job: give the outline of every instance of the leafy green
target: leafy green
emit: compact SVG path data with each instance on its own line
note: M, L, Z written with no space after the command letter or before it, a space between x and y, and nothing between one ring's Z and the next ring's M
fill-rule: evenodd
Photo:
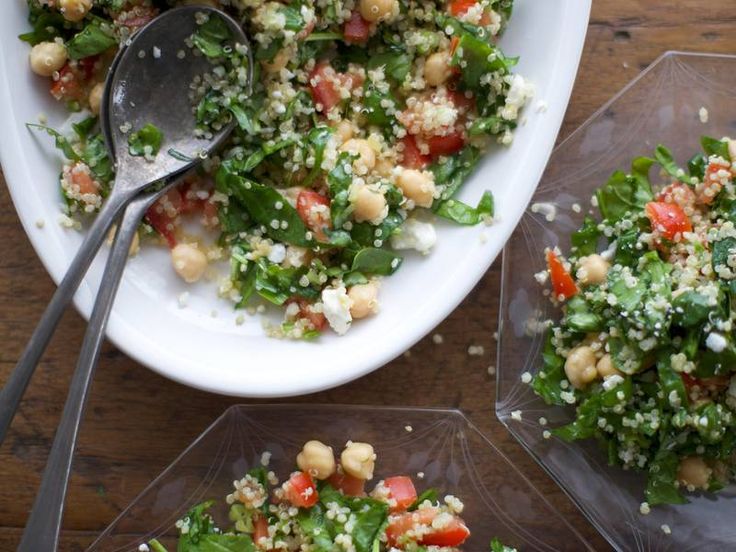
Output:
M683 504L688 502L680 493L675 483L679 464L679 456L675 453L664 446L659 449L649 467L648 472L647 486L645 492L646 500L650 505L667 504Z
M651 186L643 170L651 167L653 160L639 157L637 170L628 175L621 171L616 171L602 188L596 191L596 195L599 208L605 219L614 222L622 219L627 213L640 211L644 209L645 205L654 198Z
M597 313L592 311L588 303L582 295L576 295L567 302L565 317L563 322L565 326L574 332L586 333L604 330L605 325L605 321L604 317Z
M439 500L439 493L437 489L433 488L429 488L422 492L417 498L407 509L407 511L414 511L418 509L420 505L427 501L435 505Z
M129 153L133 156L156 156L160 150L163 139L163 134L155 125L148 123L139 130L133 133L128 137Z
M232 41L232 33L225 20L218 16L211 16L203 23L202 23L192 37L193 42L204 55L210 58L215 58L225 56L227 44Z
M367 70L374 70L380 67L384 67L384 74L391 79L398 83L402 83L410 72L412 61L411 57L403 50L395 48L387 52L377 54L372 56L368 59L367 66Z
M598 224L591 216L586 216L580 229L573 233L571 237L571 243L577 256L585 256L593 254L597 251L597 245L602 232L598 229Z
M654 158L668 174L677 180L682 180L686 174L684 170L677 166L675 162L671 151L666 147L660 144L655 148Z
M319 175L322 170L321 166L324 158L324 153L329 139L332 135L333 130L329 127L325 126L318 126L311 129L307 135L306 140L306 144L311 153L311 155L314 159L314 163L312 168L302 184L303 186L308 187Z
M443 187L440 198L435 201L433 208L437 208L442 202L454 196L475 167L480 157L480 150L470 145L464 147L461 151L441 163L437 162L430 166L435 178L435 184Z
M364 98L363 103L365 116L368 123L375 126L385 127L393 123L394 119L393 115L389 115L388 107L384 104L392 105L395 111L397 102L390 90L384 91L368 79L364 85Z
M85 26L85 28L66 43L66 48L70 59L77 60L100 54L117 45L117 40L110 30L106 29L100 24L96 22L92 22Z
M546 338L545 345L542 353L543 361L543 365L539 372L534 376L532 383L532 387L537 395L539 395L546 403L560 406L568 404L561 396L561 393L565 391L560 384L566 377L564 370L565 359L557 354L552 339L552 335L550 331Z
M675 297L672 302L673 314L673 322L685 328L693 328L699 326L708 320L709 314L713 308L710 302L710 298L694 290L688 290Z
M292 296L297 295L311 299L316 299L320 292L310 286L302 286L298 281L308 272L305 267L293 267L285 268L273 263L268 262L265 258L260 258L256 263L254 290L263 298L276 305L282 305Z
M347 152L341 152L338 157L335 167L329 172L327 178L329 193L331 200L330 210L333 228L340 229L348 219L353 210L349 196L349 189L352 182L352 172L349 171L354 156Z
M494 538L490 544L490 548L491 552L516 552L515 548L507 546L501 543L501 542L498 538Z
M481 87L481 78L488 73L499 71L506 75L518 60L514 58L506 58L501 50L497 48L486 39L479 38L470 33L466 32L461 34L458 44L450 62L451 66L461 67L461 80L467 89L478 91Z
M399 267L403 261L402 257L396 255L388 250L375 248L363 248L354 257L352 265L352 271L366 274L387 276L393 274Z
M464 203L454 199L449 199L441 202L434 208L437 215L455 222L462 225L476 225L487 217L492 217L494 213L494 204L493 197L490 191L485 191L476 208L472 207Z
M39 129L45 131L47 134L55 139L55 147L60 150L67 159L71 161L79 161L80 157L74 149L67 138L56 130L46 126L32 123L28 123L26 126L30 129L31 128Z
M151 539L148 543L150 549L154 552L168 552L168 551L165 546L156 539Z
M717 274L718 267L729 267L728 260L730 256L736 255L736 238L730 237L717 241L713 244L712 257L712 266Z
M248 213L252 220L263 227L268 235L274 240L304 247L313 246L313 241L305 237L308 229L295 210L278 191L273 188L259 184L230 172L226 161L218 170L216 181L219 190L234 197Z
M53 11L31 4L29 19L32 25L32 31L19 35L19 39L33 45L43 42L52 41L57 37L63 36L65 32L65 28L68 24L62 14L57 11Z
M730 158L729 150L727 141L721 140L706 136L701 137L701 144L704 151L708 156L714 155L722 158L728 161Z
M708 165L708 158L701 153L699 153L694 156L688 161L688 172L690 176L702 181L705 175L706 170Z

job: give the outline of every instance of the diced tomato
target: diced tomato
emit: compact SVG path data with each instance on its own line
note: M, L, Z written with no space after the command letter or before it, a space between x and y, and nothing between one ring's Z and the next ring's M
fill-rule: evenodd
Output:
M440 513L436 507L420 508L413 512L408 512L390 517L386 532L388 543L392 546L400 546L404 544L405 536L417 526L431 527L434 520ZM453 547L461 545L469 536L470 532L462 520L458 516L453 516L446 525L439 529L435 529L423 534L418 541L419 544L427 546L444 546Z
M82 100L84 95L79 78L75 73L68 62L59 72L58 78L54 79L51 86L50 91L53 97L58 100L70 101L75 100Z
M183 204L183 200L180 191L176 188L172 188L151 206L146 213L146 218L153 228L164 237L170 248L176 247L177 242L175 232L175 222L181 212Z
M431 159L428 155L422 154L418 147L414 136L408 134L402 139L403 149L401 153L402 157L402 165L408 168L415 169L422 169L430 163Z
M478 0L452 0L449 6L449 10L452 16L459 16L465 14L467 11L478 3Z
M715 376L708 378L699 378L683 372L684 373L680 373L681 379L688 390L696 386L702 389L704 388L719 387L725 387L729 385L730 379L728 376Z
M69 177L73 184L77 187L80 194L99 194L99 187L96 181L92 177L88 168L82 163L76 163L69 173Z
M444 136L433 136L428 138L427 141L431 157L436 158L442 156L448 156L458 152L465 146L465 139L462 132L457 131Z
M563 297L567 299L577 294L579 290L573 278L565 268L562 262L552 250L548 250L546 254L547 263L553 289L556 297Z
M712 203L723 188L722 178L719 174L721 170L728 170L728 168L720 163L716 162L712 162L707 166L702 184L696 186L697 201L708 206Z
M648 202L645 208L646 213L651 223L653 229L664 238L670 241L679 241L683 233L692 231L692 225L688 217L680 206L672 203L656 202Z
M345 42L349 44L360 44L364 43L368 40L370 33L370 24L363 18L358 10L353 11L349 20L345 23L343 32Z
M254 527L253 540L257 547L260 539L269 537L268 528L268 522L265 516L261 514L255 514L253 519Z
M309 82L310 90L314 103L321 105L321 110L318 106L318 111L325 113L329 111L342 100L341 96L334 83L331 79L337 78L337 74L331 66L327 63L319 63L309 75Z
M411 478L406 476L396 476L384 479L384 486L388 488L390 492L390 498L394 500L396 504L391 506L391 512L394 513L406 510L411 505L417 500L417 493Z
M293 297L286 302L289 303L296 303L299 307L298 317L308 320L314 328L319 331L323 331L327 326L327 320L324 314L320 312L316 312L311 309L312 305L309 301L302 297Z
M315 505L319 498L317 490L312 478L308 473L299 471L292 474L287 483L285 496L288 501L296 507L305 508L309 508Z
M330 207L330 199L321 194L312 190L305 189L300 192L297 198L296 210L300 217L307 226L315 235L318 240L323 241L327 240L325 230L331 228Z
M472 110L475 106L475 96L467 97L464 91L456 90L448 90L448 95L453 103L459 110L464 111L468 111Z
M330 485L341 491L348 496L365 496L365 480L360 479L350 475L336 472L327 480Z
M211 228L215 227L219 224L218 209L217 204L210 200L205 200L202 205L202 222L205 227Z
M159 12L157 8L146 6L136 6L131 9L120 13L115 19L115 23L121 26L124 26L131 30L139 28L147 24L157 16Z

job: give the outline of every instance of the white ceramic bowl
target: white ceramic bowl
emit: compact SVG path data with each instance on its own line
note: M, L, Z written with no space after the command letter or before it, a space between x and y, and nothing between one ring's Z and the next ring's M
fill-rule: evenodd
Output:
M406 350L446 317L483 276L514 229L537 185L555 141L575 78L589 18L590 0L516 0L515 14L501 43L507 54L522 57L517 70L536 84L538 94L524 114L527 123L519 127L512 147L494 149L458 196L475 205L485 188L494 192L498 219L493 226L469 228L438 224L439 244L428 257L409 256L399 272L385 281L381 291L381 312L377 317L356 324L344 338L329 334L312 343L273 340L265 336L258 317L246 317L245 324L237 326L231 304L217 299L213 282L187 286L172 272L167 250L149 247L128 264L108 326L107 336L124 352L163 375L182 383L217 393L253 397L271 397L304 394L339 385L374 370ZM59 281L80 243L82 235L59 226L58 157L46 135L29 132L24 123L37 121L40 112L47 113L52 126L61 124L66 114L48 95L46 82L32 75L27 65L29 47L15 37L27 28L25 1L12 1L0 23L0 158L15 207L37 253L55 281ZM105 259L98 258L75 298L75 305L88 318ZM177 298L187 289L190 295L187 308L180 308ZM46 221L42 228L36 226L38 220ZM538 110L539 101L549 107Z

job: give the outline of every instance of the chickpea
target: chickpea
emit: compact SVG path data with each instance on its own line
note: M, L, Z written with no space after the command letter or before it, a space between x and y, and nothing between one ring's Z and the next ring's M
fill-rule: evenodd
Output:
M366 443L354 442L349 441L346 446L341 455L341 464L345 473L362 480L369 480L373 478L373 473L375 465L376 455L372 446Z
M427 84L435 87L444 84L451 75L451 70L449 65L450 57L449 53L445 51L432 53L426 60L424 67L424 78Z
M386 200L382 193L374 190L364 185L360 185L354 193L352 200L354 208L354 217L357 222L362 222L369 221L374 223L378 223L386 217L388 210Z
M683 485L698 489L707 489L712 472L712 470L701 457L693 456L682 458L679 465L677 475L677 480Z
M267 73L278 73L287 66L290 58L290 53L288 49L284 48L279 51L270 62L262 61L262 66Z
M360 0L360 12L362 17L369 22L376 22L387 19L398 11L398 4L397 0Z
M41 42L32 48L30 54L30 64L32 71L38 75L45 77L50 77L64 66L68 58L67 51L65 46L56 42Z
M735 160L736 158L736 140L732 139L728 139L728 149L731 160Z
M88 100L90 107L90 109L94 115L99 115L101 106L104 89L104 83L97 83L90 92Z
M179 244L171 250L172 262L175 270L180 277L188 283L193 283L199 281L202 277L207 267L208 262L205 254L194 244Z
M340 120L335 127L335 136L339 139L340 143L345 143L353 137L353 127L349 120Z
M348 291L348 296L352 301L352 305L350 309L350 313L353 319L360 319L375 314L378 310L378 284L375 282L370 282L366 284L353 285Z
M613 364L612 359L610 354L606 354L597 361L596 368L599 376L602 378L613 375L618 375L623 376L623 373L618 370Z
M566 360L564 368L566 376L575 389L581 389L598 377L598 373L596 369L596 358L594 350L590 346L584 345L580 345L570 351Z
M313 477L319 480L323 480L328 478L336 472L336 464L332 448L316 440L311 440L304 444L302 451L297 456L297 464L300 470L307 472Z
M600 284L605 281L610 265L604 258L597 254L591 254L591 255L581 258L579 262L579 268L576 274L580 283L587 285Z
M78 22L85 18L92 6L92 0L58 0L58 6L65 19L72 22Z
M366 139L351 138L340 147L340 151L345 151L358 156L353 165L355 172L359 175L363 175L367 174L375 167L376 161L376 156L375 152Z
M381 158L377 160L374 170L379 176L386 178L390 177L394 167L394 165L391 160L385 158Z
M397 179L397 184L407 199L413 200L417 206L429 208L433 205L435 190L434 177L431 172L412 169L404 169Z

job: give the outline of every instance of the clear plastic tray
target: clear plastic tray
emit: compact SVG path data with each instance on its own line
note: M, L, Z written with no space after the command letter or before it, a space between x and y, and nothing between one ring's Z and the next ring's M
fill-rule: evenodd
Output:
M558 316L532 275L544 269L543 248L558 245L564 251L569 248L569 238L590 208L590 199L595 189L605 183L614 169L627 169L635 156L651 155L658 142L669 146L677 159L688 160L699 148L699 137L704 134L720 137L736 134L736 57L677 53L668 53L656 62L570 136L555 151L533 202L551 203L558 209L554 222L547 221L544 213L527 212L504 251L498 366L497 415L509 430L573 499L601 533L617 550L698 551L734 550L736 541L736 487L732 486L718 494L696 494L688 505L656 507L646 517L638 512L643 499L645 477L607 465L607 459L594 442L568 444L555 439L544 439L539 417L545 417L553 427L572 420L573 409L546 406L520 378L525 371L535 373L541 364L542 334L534 332L535 322ZM522 421L513 420L511 412L522 409ZM703 106L707 111L706 123L700 119ZM572 209L575 202L583 208L579 214ZM669 527L671 535L662 530L663 524Z
M408 474L414 477L419 490L432 487L461 498L465 504L463 516L473 534L463 549L472 552L486 552L493 536L524 551L583 551L592 549L583 539L532 486L529 481L457 410L383 408L347 406L295 406L232 406L130 504L90 547L90 551L109 551L136 550L139 544L155 536L175 550L175 522L193 505L207 499L221 499L231 491L233 481L259 462L264 450L272 453L270 468L282 478L294 470L294 458L306 440L317 438L338 448L350 439L374 443L378 457L376 480L394 474ZM226 513L222 507L217 513L221 522ZM416 479L417 472L424 472L424 479Z

